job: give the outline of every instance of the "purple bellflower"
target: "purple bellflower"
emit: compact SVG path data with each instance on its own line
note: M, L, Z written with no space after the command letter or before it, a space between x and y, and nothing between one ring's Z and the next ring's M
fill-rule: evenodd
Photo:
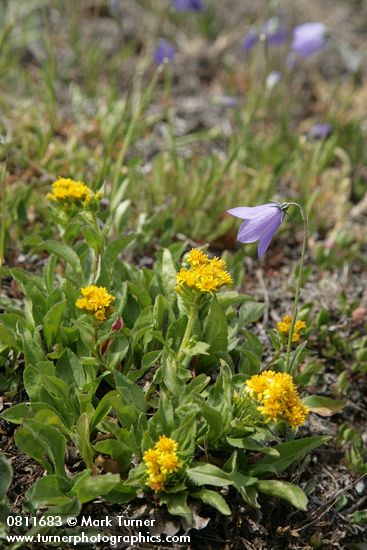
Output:
M288 34L286 28L281 24L277 18L271 18L264 24L260 33L264 34L268 43L269 44L274 46L283 44L287 39Z
M246 35L241 47L242 50L247 51L251 51L254 46L258 40L258 36L256 32L252 30L250 30Z
M153 59L156 64L160 65L166 61L174 61L176 54L176 50L170 42L165 39L161 39L158 44L153 54Z
M245 220L240 226L237 237L238 241L244 243L253 243L258 241L258 257L264 256L273 236L279 228L284 219L285 213L288 207L287 203L282 204L275 202L253 207L238 207L228 210L228 213L238 218Z
M326 138L332 133L333 127L330 123L318 123L316 124L310 128L309 133L309 137L318 140Z
M202 0L172 0L172 5L176 10L181 11L194 11L199 12L203 11L204 7Z
M296 26L293 30L293 40L291 48L293 52L304 58L308 58L314 53L325 47L327 39L326 34L326 26L320 22L309 22Z
M252 29L247 33L244 40L242 44L242 50L246 51L250 51L258 41L260 37L264 40L266 40L269 45L275 46L279 45L283 43L287 40L287 31L285 27L281 24L277 18L272 18L263 24L261 28L256 30Z

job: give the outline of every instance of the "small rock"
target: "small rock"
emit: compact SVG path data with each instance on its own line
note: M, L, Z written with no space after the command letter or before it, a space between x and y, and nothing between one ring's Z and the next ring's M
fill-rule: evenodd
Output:
M360 308L356 308L352 313L352 317L353 321L363 321L365 318L367 321L367 308L363 307L358 307Z

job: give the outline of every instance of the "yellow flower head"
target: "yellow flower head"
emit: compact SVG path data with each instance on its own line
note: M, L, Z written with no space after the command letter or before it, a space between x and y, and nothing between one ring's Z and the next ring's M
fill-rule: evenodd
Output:
M246 382L247 390L251 397L261 404L256 408L265 416L265 422L284 420L294 428L304 423L309 413L309 409L303 404L300 398L296 387L291 376L286 373L278 373L270 370L266 370L260 374L252 377Z
M159 465L163 474L169 474L178 471L182 464L182 462L175 453L166 453L162 454L159 461Z
M78 308L94 315L97 320L105 320L107 315L112 311L111 305L114 301L115 297L108 293L107 289L104 287L100 287L93 285L81 289L82 298L77 299L75 304Z
M183 465L183 463L177 455L178 443L172 439L162 434L154 447L149 449L144 453L143 458L146 467L146 471L148 476L147 481L147 485L156 492L162 490L169 476L179 470Z
M287 339L290 331L292 320L291 316L287 315L282 318L282 321L277 322L277 328L279 335ZM308 327L305 322L298 319L295 323L292 338L292 342L295 343L300 340L300 332Z
M73 204L80 205L84 203L89 203L93 198L97 201L101 200L102 195L100 192L94 193L87 185L80 181L76 181L68 178L60 178L52 184L52 192L47 194L47 198L51 201L60 203L64 205L68 205Z
M210 262L208 257L202 250L198 249L193 249L188 253L187 257L187 261L190 265L192 267L196 267L200 265L206 265Z
M147 484L148 484L151 489L156 492L157 492L161 491L164 487L165 480L165 476L162 474L158 474L154 476L150 476Z
M156 443L155 448L158 452L163 453L172 453L176 452L178 447L178 443L172 439L164 435L160 436L159 441Z
M182 268L177 275L177 283L176 290L179 292L185 286L203 293L215 292L224 285L228 285L232 283L232 279L230 275L226 270L226 265L224 261L216 257L211 260L203 251L196 249L192 249L188 255L187 260L190 265L190 269Z

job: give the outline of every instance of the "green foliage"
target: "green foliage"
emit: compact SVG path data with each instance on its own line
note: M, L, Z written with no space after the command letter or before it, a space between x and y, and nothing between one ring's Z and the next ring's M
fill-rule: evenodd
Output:
M363 122L349 119L349 111L327 105L324 112L335 113L335 131L331 138L319 141L308 138L291 115L299 112L297 86L291 94L286 81L275 89L263 89L266 77L256 56L247 60L246 102L203 130L201 120L183 135L174 120L181 120L167 68L152 69L140 34L110 51L103 41L97 44L87 33L81 34L85 13L96 23L99 13L72 6L61 39L52 40L53 20L63 22L64 13L55 5L51 11L36 0L25 10L20 2L4 2L0 7L0 73L6 85L2 98L1 157L7 159L7 174L1 195L0 277L11 290L0 298L0 390L11 402L18 389L25 389L25 401L4 409L1 418L16 425L15 441L20 450L38 462L46 472L27 493L27 506L33 513L47 506L47 513L79 514L83 504L101 496L115 504L127 503L143 492L151 496L143 455L164 435L176 441L182 465L155 496L174 514L191 523L192 501L199 501L229 516L232 491L236 491L248 506L258 507L258 492L287 501L300 510L306 510L307 498L300 488L281 479L290 467L293 472L309 453L329 440L323 436L300 437L298 432L276 422L267 422L245 389L245 381L265 368L285 371L284 345L275 330L269 336L275 353L270 357L268 346L252 332L252 325L263 318L265 305L231 288L200 297L195 306L175 291L176 273L188 242L210 243L212 250L234 249L236 224L224 211L236 205L266 202L289 188L310 213L311 230L319 235L311 250L316 266L329 271L355 260L363 266L362 245L365 238L344 223L352 201L363 200L365 159ZM329 327L330 313L322 309L315 322L322 358L311 357L307 340L292 348L290 368L297 384L306 389L324 369L324 361L332 360L340 372L339 389L346 391L345 359L351 359L353 374L366 374L366 336L358 330L350 341ZM53 173L86 179L93 191L102 191L103 201L67 209L47 201L46 195ZM75 306L81 288L91 285L104 286L116 299L105 321ZM366 453L360 436L345 429L341 436L351 469L366 472ZM193 18L185 32L195 29L220 46L222 29L211 6L193 26ZM246 278L248 261L242 249L232 254L226 250L222 253L237 289ZM229 92L243 95L242 79L225 56L220 57L224 78L207 89L235 88ZM327 416L341 411L345 401L313 395L303 398L313 412ZM1 455L0 506L4 505L12 470ZM70 476L66 467L68 453L78 455L81 471ZM183 21L171 9L167 29L174 29ZM68 101L67 121L58 105L64 95ZM133 65L135 73L116 78L122 67ZM31 71L19 70L30 57L34 58ZM340 295L341 309L349 315L347 299ZM103 6L120 31L122 22ZM156 12L146 6L150 28ZM133 82L127 94L120 80ZM280 61L269 57L270 66Z
M283 481L262 479L277 475L303 459L307 453L326 442L327 438L313 436L283 443L280 429L276 439L250 397L244 395L238 403L234 398L246 379L261 370L263 351L262 343L248 328L263 315L263 305L233 290L203 294L197 300L189 292L179 295L175 290L178 261L184 247L164 249L152 269L140 269L120 258L118 251L132 241L124 239L117 241L99 240L99 222L82 214L75 216L73 223L82 227L83 242L60 229L60 244L36 243L36 247L53 251L41 277L16 269L9 272L22 288L26 305L25 320L15 313L2 316L0 326L3 345L14 353L24 355L23 381L29 400L4 411L3 418L17 425L15 440L19 449L37 461L48 473L28 491L27 505L30 510L46 505L50 511L80 509L82 504L100 496L115 503L127 503L142 491L150 491L144 453L155 446L163 434L176 442L180 464L169 477L158 496L172 514L180 515L191 525L191 500L199 500L227 516L231 513L228 503L218 490L224 487L235 489L249 505L258 507L257 493L261 492L284 499L304 511L307 500L301 489ZM91 282L97 286L103 284L115 298L114 307L102 321L74 306L80 295L74 284L77 280L80 287ZM79 454L86 469L69 478L65 467L66 455L71 444ZM102 473L107 457L120 474ZM261 459L253 465L250 460L252 453L260 453ZM211 462L210 455L217 455L223 466ZM316 397L311 397L310 405L320 404Z

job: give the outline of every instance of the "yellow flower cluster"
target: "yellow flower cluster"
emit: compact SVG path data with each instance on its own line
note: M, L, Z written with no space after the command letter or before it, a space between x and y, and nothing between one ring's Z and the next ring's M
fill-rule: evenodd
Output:
M80 204L84 202L88 203L94 198L99 200L103 194L99 193L95 193L86 185L82 181L77 181L67 178L60 178L52 184L52 193L47 193L47 198L53 202L70 203Z
M294 428L304 423L309 413L309 409L302 402L292 378L289 374L266 370L260 374L253 376L246 382L247 390L251 397L257 400L261 404L257 408L266 418L266 422L283 420L289 424Z
M177 283L176 290L179 291L185 285L190 288L198 290L201 292L216 292L221 286L232 284L232 279L230 275L226 270L226 265L224 261L216 257L210 259L203 251L196 249L192 249L187 256L187 261L190 265L190 269L182 268L177 275Z
M277 328L278 332L281 336L288 337L290 330L292 320L291 316L287 315L282 318L282 321L277 322ZM295 323L292 338L292 342L295 343L299 341L300 337L300 332L307 327L306 323L298 319Z
M77 299L75 304L79 308L84 310L89 313L93 314L99 320L105 320L107 315L112 311L111 305L114 301L115 297L109 294L106 288L93 285L82 288L81 289L82 298Z
M159 439L154 448L149 449L144 453L143 460L146 466L148 477L147 484L153 491L157 492L163 489L169 475L177 471L182 467L183 463L177 455L178 443L172 439L162 434Z

